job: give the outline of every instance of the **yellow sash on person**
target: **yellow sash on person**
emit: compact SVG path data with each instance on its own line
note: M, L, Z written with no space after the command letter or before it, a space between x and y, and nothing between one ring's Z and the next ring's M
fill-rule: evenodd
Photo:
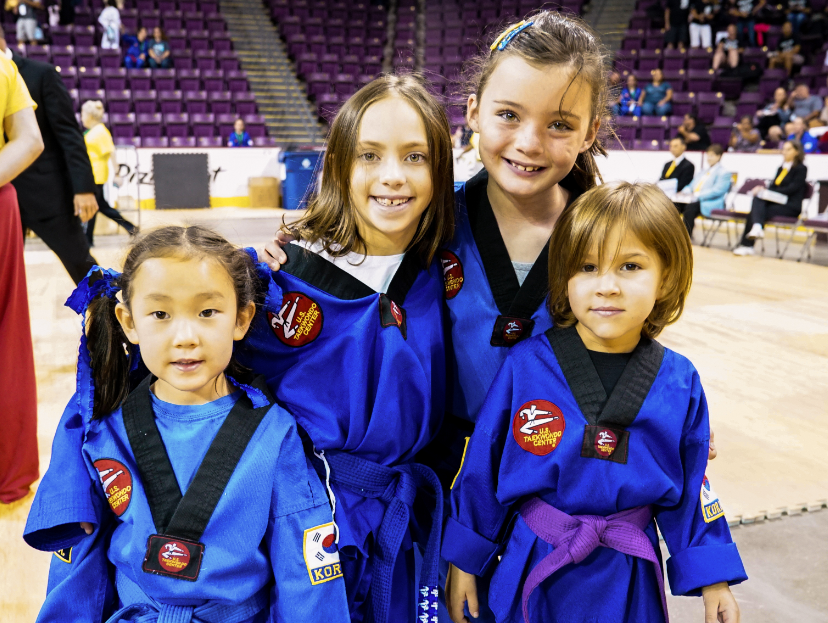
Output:
M676 161L674 160L671 164L666 173L665 174L665 178L670 178L668 177L672 174L676 167Z
M775 180L774 185L779 186L786 175L788 171L789 170L783 168L781 172L777 177Z
M713 170L708 170L704 177L702 178L696 186L694 190L695 193L699 193L712 171Z

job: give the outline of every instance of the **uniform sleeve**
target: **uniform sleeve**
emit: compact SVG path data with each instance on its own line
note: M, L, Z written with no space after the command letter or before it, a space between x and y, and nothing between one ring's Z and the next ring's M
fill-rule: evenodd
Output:
M497 496L498 474L511 412L513 382L511 361L508 356L496 377L478 416L475 429L468 443L459 472L451 491L451 515L448 519L444 530L442 550L442 557L464 571L477 575L483 575L496 560L499 552L502 529L510 514L510 507L501 503Z
M6 99L3 114L3 119L29 107L36 109L36 105L29 93L27 86L20 75L16 65L4 57L2 61L4 65L3 69L6 79Z
M38 550L51 551L70 547L78 543L85 535L79 525L81 521L99 525L106 509L105 502L95 493L96 483L92 480L83 458L82 448L84 433L84 426L81 415L77 413L76 400L74 395L66 408L60 421L53 441L50 465L38 488L30 510L23 537L29 545Z
M699 201L723 198L726 195L730 188L730 174L720 173L715 179L714 183L709 185L699 193L698 197ZM697 183L694 178L693 185Z
M333 519L328 499L323 486L304 453L295 424L290 427L281 445L278 459L271 516L266 536L275 582L272 618L275 622L310 621L323 621L327 623L349 622L350 618L340 560L333 537Z
M671 555L667 562L667 569L671 590L674 595L699 596L703 587L722 582L736 584L748 579L736 546L733 542L721 504L705 475L709 445L709 425L707 404L698 375L694 374L690 414L682 436L681 457L684 468L682 497L679 504L673 507L654 507L655 517Z

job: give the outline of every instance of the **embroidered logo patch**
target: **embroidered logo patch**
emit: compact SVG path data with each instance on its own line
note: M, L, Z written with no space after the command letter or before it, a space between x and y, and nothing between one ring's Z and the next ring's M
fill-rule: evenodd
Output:
M404 339L407 339L406 311L384 293L379 296L380 315L381 325L383 328L393 326L398 327L401 332Z
M706 523L710 523L715 520L725 515L719 499L713 489L709 480L705 474L702 484L700 498L703 516Z
M304 557L311 582L314 586L343 576L338 549L335 539L333 522L304 530L303 549Z
M542 456L549 454L556 448L559 443L565 428L565 419L560 409L550 402L543 400L535 400L526 403L514 414L512 430L515 440L521 448L535 455Z
M450 299L454 298L462 288L464 281L463 267L458 257L448 250L442 250L440 256L443 273L445 288L445 298Z
M630 432L622 428L603 425L586 425L581 450L581 457L610 461L621 464L626 464L628 455Z
M534 320L530 319L499 315L496 319L494 326L490 343L493 346L511 347L520 341L530 336L534 325Z
M176 537L154 534L149 537L145 556L142 566L143 572L159 575L163 575L187 581L195 581L198 577L205 547L201 543Z
M594 446L596 452L605 456L610 456L615 451L618 442L618 438L612 430L605 428L598 431L595 437Z
M158 561L162 568L172 573L178 573L184 569L189 565L190 557L189 552L180 544L174 541L163 544L159 552Z
M122 516L128 508L130 503L132 490L132 477L128 469L121 462L111 459L98 459L94 464L110 507L117 516Z
M55 551L54 554L57 558L66 563L71 564L72 560L72 547L66 548Z
M516 318L514 319L508 319L503 329L502 335L504 342L517 341L523 333L524 327L522 321Z
M323 323L323 316L322 311L318 304L306 295L298 292L288 292L284 296L281 308L277 314L268 311L268 319L275 336L286 345L292 347L301 347L315 340L321 331Z

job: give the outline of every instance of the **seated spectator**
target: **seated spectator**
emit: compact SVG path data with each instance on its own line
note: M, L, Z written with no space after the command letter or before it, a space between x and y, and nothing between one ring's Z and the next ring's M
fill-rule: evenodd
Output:
M727 64L731 69L735 68L739 65L742 48L740 47L735 24L729 24L727 28L727 37L719 41L714 54L712 66L713 70L718 70L723 61L727 58Z
M653 80L651 84L645 86L640 100L642 114L650 116L654 115L661 116L671 115L672 109L672 104L673 90L671 84L663 81L663 72L659 67L652 71Z
M38 0L21 0L14 6L13 11L17 14L16 27L17 44L35 45L38 41L37 35L38 27L38 21L36 11L45 9L43 3Z
M664 40L667 49L672 49L677 46L682 49L686 47L689 39L688 32L688 23L690 15L689 4L688 0L666 0L665 3L664 21L666 30Z
M153 38L149 45L149 66L152 68L172 68L172 63L170 47L165 34L162 28L156 26L153 30Z
M622 90L618 102L613 107L613 114L616 116L640 116L641 112L641 108L639 102L642 92L634 75L630 74L627 78L627 85Z
M125 67L130 68L142 68L147 66L148 62L149 42L147 39L147 28L141 27L138 31L136 37L129 37L129 46L126 53L124 61Z
M777 142L783 139L783 129L790 120L791 114L790 108L788 105L788 94L784 88L779 87L774 91L773 101L766 106L761 110L757 111L755 120L756 126L763 138L769 140Z
M818 147L816 138L809 133L802 117L797 117L790 122L790 128L791 132L787 137L787 141L793 141L798 142L805 153L816 153Z
M245 122L239 117L234 123L234 131L230 136L227 143L227 147L253 147L253 141L245 129Z
M102 11L98 19L98 23L102 26L103 31L101 43L101 48L106 49L120 49L120 41L122 26L119 9L117 7L116 0L107 0L106 6Z
M754 197L752 201L751 212L747 219L740 245L732 252L738 256L753 255L755 240L764 237L763 227L766 221L777 216L796 217L800 215L806 187L807 167L803 164L805 156L802 146L799 142L789 140L784 143L782 152L783 156L783 163L778 170L775 179L768 189L787 196L787 201L784 205L764 200L756 196L764 188L758 187L753 189Z
M800 53L800 44L799 35L794 33L791 22L784 22L782 29L782 37L778 43L776 51L768 53L770 68L785 68L789 78L795 65L803 65L804 59Z
M818 96L810 94L810 90L808 84L800 83L796 87L792 92L787 103L791 109L791 118L801 118L807 128L812 121L816 121L822 109L822 101Z
M697 115L688 113L684 115L684 120L681 126L677 129L679 133L685 140L687 150L694 151L704 151L710 146L711 142L708 133L704 124L699 121Z
M807 21L811 11L808 0L788 0L787 5L787 19L791 22L794 34L800 34L803 24Z
M694 48L708 48L712 47L712 26L717 19L720 8L718 4L714 4L712 0L693 0L690 5L690 22L689 26L690 46Z
M706 151L706 160L709 166L697 174L687 188L693 194L693 201L687 204L683 212L683 218L689 234L692 237L696 217L700 214L709 217L713 209L725 209L725 198L731 187L732 181L732 174L723 168L720 163L723 153L723 147L717 143L713 143Z
M681 192L693 179L695 171L695 166L685 158L684 154L686 150L686 146L685 139L680 135L671 139L669 149L674 159L664 165L660 180L677 179L677 192Z
M759 131L754 128L750 115L746 115L741 118L740 122L736 124L732 133L729 145L733 151L750 153L754 152L759 148L761 137Z

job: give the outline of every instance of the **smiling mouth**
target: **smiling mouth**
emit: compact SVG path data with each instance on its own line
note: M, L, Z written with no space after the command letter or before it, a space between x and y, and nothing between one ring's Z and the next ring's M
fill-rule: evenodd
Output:
M388 198L384 197L372 196L373 199L380 205L384 207L397 207L408 203L413 200L413 197L397 198Z
M522 165L508 159L504 157L504 159L508 164L517 169L524 172L535 172L544 169L546 167L536 166Z
M600 308L594 308L590 310L595 313L601 316L605 316L606 317L615 315L620 313L624 311L624 310L618 308L610 307L604 307Z
M172 362L173 366L182 371L191 371L197 368L203 361L201 360L183 359Z

